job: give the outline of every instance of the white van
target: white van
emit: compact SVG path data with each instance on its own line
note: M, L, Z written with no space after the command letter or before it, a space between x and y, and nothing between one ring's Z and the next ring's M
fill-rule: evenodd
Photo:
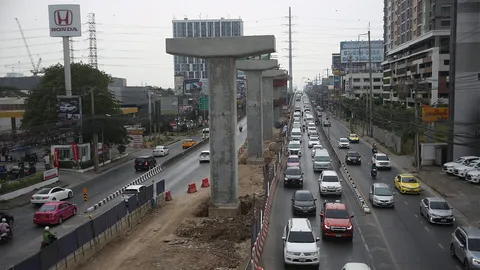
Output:
M202 138L204 139L208 139L209 137L209 128L204 128L202 131Z
M312 162L313 160L313 171L318 172L316 171L321 171L328 170L332 168L331 164L332 160L328 153L329 152L325 149L321 150L316 150Z
M305 119L307 123L310 122L314 122L314 119L312 115L311 114L307 114L305 118Z
M290 135L291 139L292 140L296 140L301 142L302 140L302 132L300 128L292 128Z

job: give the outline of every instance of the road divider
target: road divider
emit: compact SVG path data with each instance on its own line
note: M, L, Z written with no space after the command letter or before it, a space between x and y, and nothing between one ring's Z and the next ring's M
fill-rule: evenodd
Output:
M197 188L195 183L192 183L188 184L187 194L188 193L193 193L197 192Z
M210 186L209 181L209 179L207 178L203 178L202 181L201 187L204 188L206 188Z
M210 142L208 138L206 139L201 141L187 149L176 155L167 160L161 164L162 168L164 168L164 169L174 164L183 159L189 155L193 152L197 150Z
M167 201L171 201L173 199L171 193L171 191L169 190L165 192L164 200Z

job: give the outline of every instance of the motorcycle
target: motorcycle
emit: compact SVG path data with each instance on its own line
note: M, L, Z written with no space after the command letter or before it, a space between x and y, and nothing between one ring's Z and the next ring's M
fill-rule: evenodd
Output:
M376 180L377 174L377 172L378 174L377 169L372 169L371 172L371 176L373 180Z
M372 148L372 154L374 154L378 153L378 150L376 148Z
M241 132L243 131L243 127L241 125L239 128L240 133Z
M13 238L13 234L10 232L2 232L0 235L0 242L2 243L6 242L11 239Z
M56 233L55 235L50 235L50 241L51 242L47 243L43 241L41 243L41 249L42 249L48 246L54 242L59 238L56 237Z

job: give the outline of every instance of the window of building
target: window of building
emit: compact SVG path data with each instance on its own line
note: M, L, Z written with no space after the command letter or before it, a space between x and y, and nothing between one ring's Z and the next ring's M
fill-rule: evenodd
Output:
M235 36L241 36L241 22L236 21L232 23L232 35Z
M221 37L221 26L220 22L215 22L215 37Z
M449 60L444 60L444 65L449 65Z
M370 82L370 79L368 78L364 78L363 81L366 82Z
M195 78L195 75L193 71L189 71L191 72L188 72L188 78Z
M441 15L444 16L450 16L451 8L451 6L449 5L442 5L441 8Z
M193 64L194 61L192 60L195 58L191 57L187 57L187 63L189 64Z
M188 22L187 25L187 36L185 37L193 37L193 24L192 22Z
M360 86L353 86L353 89L356 90L360 90L361 89Z
M227 22L221 22L221 36L223 37L227 36L226 28Z
M373 78L373 81L376 82L380 82L381 80L381 78Z
M194 25L194 37L200 37L201 35L200 22L195 22Z
M181 71L180 66L180 64L175 64L174 67L175 73L180 72Z
M205 22L201 22L201 37L207 37L207 23Z
M381 86L373 86L373 89L376 90L382 89L381 88Z
M360 78L355 78L354 77L353 82L360 82Z
M450 26L450 20L448 19L449 20L445 19L442 19L441 22L441 26Z
M214 37L214 23L212 22L208 22L208 30L207 37Z
M177 32L177 23L173 23L173 37L175 37L173 38L178 37Z
M186 37L186 23L182 22L180 23L178 23L177 27L178 27L177 29L178 37Z
M232 22L222 22L222 35L225 36L232 36Z

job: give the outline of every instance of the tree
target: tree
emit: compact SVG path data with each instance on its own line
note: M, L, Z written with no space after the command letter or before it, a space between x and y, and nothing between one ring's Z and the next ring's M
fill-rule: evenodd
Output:
M76 96L80 96L82 105L82 132L84 141L91 141L95 128L99 134L100 142L102 139L101 134L103 129L104 140L106 144L114 143L117 144L123 144L127 142L127 135L124 125L126 119L122 114L120 104L112 92L108 90L108 86L111 81L111 77L107 74L84 63L71 63L72 95ZM65 95L64 69L62 65L56 64L45 69L45 73L34 91L26 98L25 105L25 113L22 122L21 129L32 135L37 135L42 134L43 138L48 135L59 131L57 111L57 96ZM91 94L93 90L95 114L92 117L91 108Z

